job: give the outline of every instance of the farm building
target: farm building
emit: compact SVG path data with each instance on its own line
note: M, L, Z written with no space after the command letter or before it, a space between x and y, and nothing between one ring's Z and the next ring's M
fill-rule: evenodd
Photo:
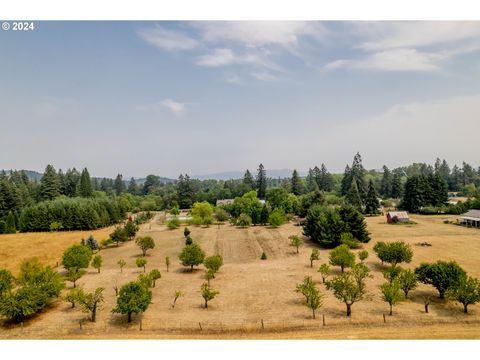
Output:
M216 206L223 205L228 205L233 204L234 200L235 199L221 199L220 201L220 199L216 201Z
M410 221L410 219L408 213L404 211L400 211L394 212L392 211L387 213L387 222L390 224L396 222L405 222Z
M460 224L472 227L476 227L479 228L480 226L480 210L471 210L461 216L460 220Z

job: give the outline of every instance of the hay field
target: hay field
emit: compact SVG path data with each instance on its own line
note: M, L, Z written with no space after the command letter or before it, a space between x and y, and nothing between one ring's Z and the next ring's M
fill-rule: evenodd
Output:
M410 299L395 307L393 316L387 316L385 325L382 318L389 306L381 300L379 285L385 282L381 273L383 268L372 249L376 241L405 240L414 250L413 262L404 267L413 268L423 261L456 260L471 275L479 278L480 231L443 223L444 219L452 216L412 216L417 225L388 225L383 217L367 218L368 228L372 235L372 241L363 247L371 253L366 262L374 277L367 282L371 298L353 305L351 319L346 318L344 305L326 291L316 270L321 263L328 261L328 250L320 249L320 260L310 269L309 258L311 249L318 246L306 238L298 256L289 244L288 235L301 234L302 228L289 223L276 229L266 227L236 228L226 224L209 228L191 227L193 239L209 254L219 253L223 256L225 264L212 282L212 286L221 293L204 310L200 290L204 273L203 266L192 273L186 272L177 259L183 245L183 227L172 231L159 224L158 216L150 223L142 226L140 235L152 235L157 247L147 255L147 269L160 268L162 276L153 290L153 302L143 315L135 317L131 325L127 325L123 316L110 313L115 304L115 294L113 287L135 279L142 272L135 265L135 259L142 254L133 242L100 251L105 263L99 275L92 268L78 283L90 291L100 286L105 288L105 300L96 323L88 323L86 314L59 300L33 319L26 322L22 330L17 324L0 327L0 338L274 338L340 338L480 338L480 305L471 306L469 315L463 314L462 307L455 303L439 300L435 289L423 284L411 293ZM317 311L317 319L311 319L311 313L302 303L302 297L293 290L305 275L311 275L326 295L323 307ZM11 269L23 258L22 253L10 250L3 262ZM424 314L422 296L429 294L435 297L428 314ZM33 245L29 254L50 252L45 243ZM178 301L174 310L171 306L175 290L182 290L186 295ZM121 257L128 262L121 274L116 264ZM172 264L168 273L164 263L165 256L170 256ZM10 241L24 237L31 234L10 235ZM267 261L259 260L263 251L268 255ZM417 246L421 242L430 242L432 247ZM322 314L326 320L326 326L322 326ZM333 269L333 275L339 274L339 269ZM61 256L59 241L56 245ZM63 239L66 247L71 243ZM79 322L85 320L80 330ZM0 235L0 244L5 241Z

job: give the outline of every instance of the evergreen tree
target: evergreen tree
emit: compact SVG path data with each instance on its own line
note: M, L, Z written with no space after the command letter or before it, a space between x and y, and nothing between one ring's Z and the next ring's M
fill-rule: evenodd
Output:
M340 217L344 225L343 231L347 232L352 234L354 238L363 243L366 243L370 241L370 236L367 230L367 227L364 216L357 210L351 206L343 206L339 211Z
M145 195L151 194L156 188L160 187L160 179L158 176L152 175L148 175L144 183L142 192L144 196Z
M138 193L138 187L136 183L134 178L132 177L130 180L128 187L127 192L133 195L137 195Z
M82 197L92 197L93 195L93 190L91 181L89 173L86 167L82 171L78 185L77 194Z
M124 183L122 174L118 174L116 177L114 184L115 191L118 196L124 192L125 192L126 188L125 183Z
M328 171L325 165L325 164L322 163L320 173L318 179L318 186L320 190L328 192L333 190L334 181L332 176Z
M177 184L177 192L178 200L180 208L185 209L190 208L194 201L194 190L190 178L186 173L184 177L184 175L180 174Z
M245 172L243 180L243 183L246 187L246 192L253 190L255 187L255 181L252 175L248 169Z
M263 164L260 164L258 170L256 181L257 194L259 199L264 199L266 194L267 183L266 172L264 168Z
M260 224L265 225L269 222L268 221L270 213L268 208L266 204L264 204L261 211L260 216Z
M344 196L349 192L351 186L352 180L352 175L351 170L349 165L347 164L345 168L344 174L341 181L341 195Z
M401 176L399 172L397 171L396 170L393 174L392 182L391 193L388 195L391 196L393 198L400 198L402 195L402 191Z
M308 172L308 174L306 178L306 182L307 192L319 191L319 188L315 178L313 170L310 168Z
M293 170L291 181L291 192L295 195L300 195L302 192L302 181L298 174L297 170Z
M14 214L10 211L8 214L6 222L5 233L7 234L11 234L16 233L16 227L15 218Z
M392 180L392 175L389 169L385 164L383 167L383 176L381 181L380 192L383 197L390 197L392 193L392 185L393 187Z
M41 200L51 200L60 195L60 186L58 177L56 171L52 165L47 165L43 176L40 183L40 196Z
M354 206L357 210L361 211L362 209L362 199L359 192L356 181L352 181L350 187L349 191L346 195L346 200L350 205Z
M365 213L368 214L378 214L378 210L380 206L378 199L378 195L374 186L373 182L370 178L367 195L365 202Z

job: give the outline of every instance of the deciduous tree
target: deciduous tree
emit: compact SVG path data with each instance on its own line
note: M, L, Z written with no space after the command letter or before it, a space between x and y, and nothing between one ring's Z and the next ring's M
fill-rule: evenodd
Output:
M204 283L201 287L201 293L204 300L205 308L208 308L208 302L214 299L219 293L220 292L216 291L212 288L206 283Z
M198 244L194 242L190 245L186 245L183 249L179 256L179 258L183 266L190 266L190 270L193 271L193 266L196 266L204 262L205 257L205 253Z
M153 249L155 248L155 244L154 239L150 236L145 236L141 237L137 237L135 241L136 245L140 248L142 252L142 256L144 256L145 257L147 252L149 249Z
M351 251L347 245L341 245L330 251L329 259L329 263L334 266L339 266L341 269L342 274L345 268L353 267L355 263L355 254Z
M299 248L302 244L303 243L302 239L298 236L297 235L293 235L289 237L290 241L290 246L294 247L296 248L296 252L298 255L299 251ZM313 267L313 264L312 265Z
M130 282L123 286L122 287L119 292L119 296L117 298L117 306L111 311L114 313L127 314L127 320L130 324L131 320L131 315L141 313L146 311L148 307L151 303L152 297L152 293L149 289L142 285L138 282Z

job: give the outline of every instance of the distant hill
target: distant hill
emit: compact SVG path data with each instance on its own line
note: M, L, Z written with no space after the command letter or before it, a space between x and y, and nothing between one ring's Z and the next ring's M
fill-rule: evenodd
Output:
M41 177L42 179L43 174L36 171L28 170L16 170L19 171L24 171L28 177L31 181L40 181ZM5 171L6 175L10 173L10 170L1 170L0 171ZM15 171L14 169L13 171Z
M223 172L201 175L195 175L190 177L193 178L203 180L209 179L214 180L220 180L239 179L244 177L245 170L241 171L235 171ZM267 177L272 178L287 178L291 177L293 170L289 169L266 169ZM306 176L306 172L299 171L299 176ZM256 176L256 170L250 170L253 176Z

